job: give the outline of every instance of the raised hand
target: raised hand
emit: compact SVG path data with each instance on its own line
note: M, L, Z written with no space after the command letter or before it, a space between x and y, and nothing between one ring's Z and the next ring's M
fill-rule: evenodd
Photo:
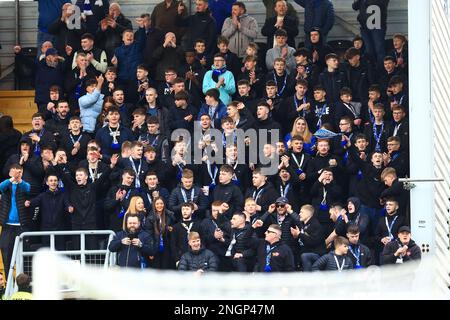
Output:
M118 154L114 154L111 158L111 168L114 168L116 165L118 161L119 157L119 155Z
M115 66L117 66L118 62L117 58L115 57L117 56L113 56L112 60L111 58L111 63Z
M291 234L296 240L299 237L300 233L300 228L299 230L298 226L295 226L295 228L292 227L290 228Z
M73 52L73 48L71 46L67 45L65 47L65 51L67 56L71 56L72 52Z

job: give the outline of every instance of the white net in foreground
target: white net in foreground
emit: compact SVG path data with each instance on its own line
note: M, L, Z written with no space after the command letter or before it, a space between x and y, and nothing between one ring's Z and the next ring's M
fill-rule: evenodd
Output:
M450 299L449 291L439 270L448 270L448 265L443 268L437 265L437 261L431 257L424 258L420 263L413 263L348 271L340 273L334 272L258 274L214 273L200 275L175 271L135 270L114 268L107 270L90 267L82 267L73 262L48 251L41 251L35 256L33 268L33 299L62 299L71 291L70 298L91 299L123 299L136 300L140 299L159 300L191 299L196 300L221 300L242 299L261 300L268 299L279 300L293 299L297 300L320 299Z

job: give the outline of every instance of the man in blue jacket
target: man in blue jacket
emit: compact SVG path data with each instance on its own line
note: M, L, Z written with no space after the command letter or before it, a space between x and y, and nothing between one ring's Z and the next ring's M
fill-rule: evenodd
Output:
M101 74L98 78L94 79L89 79L86 83L86 94L80 97L78 101L79 102L81 123L83 127L83 131L93 135L95 129L97 118L102 110L104 95L100 92L104 79Z
M121 145L125 141L134 141L135 139L132 131L128 128L119 123L120 119L120 112L117 106L112 106L108 111L107 117L108 121L108 125L105 126L98 130L96 134L95 139L99 144L101 148L103 157L104 155L110 156L114 153L119 153Z
M66 65L67 62L63 62L63 58L59 56L57 50L53 48L48 48L45 54L45 58L37 62L36 74L35 85L36 83L35 92L35 103L39 106L47 105L50 100L49 91L50 93L50 87L56 85L60 87L64 87L64 77Z
M146 35L144 25L144 19L138 17L136 20L139 26L139 30L137 32L137 37L135 40L133 30L128 29L123 32L122 37L123 45L115 49L114 56L110 62L118 68L118 84L128 88L128 84L132 81L136 81L136 72L137 68L142 62L142 52L145 46L146 40Z
M293 0L305 9L305 13L304 15L305 19L304 24L305 40L305 44L309 44L309 35L311 31L315 28L319 28L324 43L326 43L326 39L328 34L332 28L335 20L334 9L332 2L329 0Z
M360 24L361 36L364 42L365 50L370 56L376 58L377 69L382 67L383 60L386 54L385 49L385 38L387 27L387 11L389 0L354 0L352 7L354 11L359 11L357 19ZM377 19L372 19L375 17L367 7L376 6L380 9L380 17ZM370 25L372 20L375 25ZM378 26L375 24L379 22Z
M226 18L230 16L231 14L232 5L237 1L235 0L208 0L208 5L211 11L212 15L216 22L217 32L218 30L219 34L222 29L223 24Z
M37 47L38 49L37 56L38 59L41 54L41 45L46 41L50 41L55 44L56 37L48 33L48 28L55 20L59 18L61 14L61 10L62 6L66 3L70 3L70 0L33 0L38 2L38 22Z
M211 122L213 128L221 128L221 119L227 115L227 108L224 104L219 98L220 94L218 89L213 88L205 91L205 103L203 103L200 109L197 119L198 121L205 114L209 115Z
M2 228L2 231L0 235L0 248L2 252L2 256L6 277L8 276L11 259L13 252L15 238L23 232L27 231L31 223L31 217L28 210L25 206L25 202L30 192L30 184L22 179L23 167L18 164L13 164L9 171L9 175L11 178L4 181L0 184L1 199L0 202L0 224Z
M146 268L146 263L147 257L152 256L156 253L153 238L148 232L141 229L139 216L135 214L127 214L124 219L124 229L116 234L116 235L109 245L109 251L118 253L117 262L120 267L142 268Z

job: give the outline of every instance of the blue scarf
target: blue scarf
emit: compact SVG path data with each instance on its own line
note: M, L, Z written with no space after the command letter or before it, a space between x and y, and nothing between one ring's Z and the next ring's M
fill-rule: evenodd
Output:
M225 66L220 69L213 69L212 72L212 79L214 82L218 82L219 78L219 76L223 74L227 71L226 66Z

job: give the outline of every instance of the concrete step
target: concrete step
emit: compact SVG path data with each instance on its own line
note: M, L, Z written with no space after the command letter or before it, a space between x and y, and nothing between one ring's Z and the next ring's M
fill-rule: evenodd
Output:
M31 120L32 116L37 110L36 104L34 102L34 98L35 94L34 90L28 90L14 91L2 90L0 93L0 112L6 115L10 115L14 120L14 127L18 130L22 132L27 131L31 129Z

